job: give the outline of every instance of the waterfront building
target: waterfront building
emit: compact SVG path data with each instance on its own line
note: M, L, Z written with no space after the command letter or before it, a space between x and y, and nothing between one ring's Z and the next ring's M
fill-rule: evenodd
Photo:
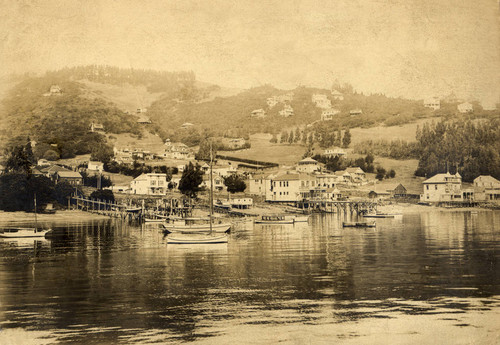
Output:
M83 179L82 175L78 172L67 170L59 170L61 171L57 171L54 175L54 182L57 183L64 182L69 184L73 186L75 186L83 184Z
M420 199L423 202L432 202L455 201L462 201L462 177L457 172L454 176L448 172L446 173L437 174L423 182L423 193Z
M291 172L287 172L270 179L270 189L266 191L266 201L281 202L294 202L306 199L310 194L310 190L315 187L316 183L315 177L311 175Z
M149 173L147 174L142 174L136 178L131 182L130 187L132 194L151 195L166 195L167 185L166 174L160 173Z
M500 201L500 181L489 175L481 175L475 179L473 185L475 196L477 201Z

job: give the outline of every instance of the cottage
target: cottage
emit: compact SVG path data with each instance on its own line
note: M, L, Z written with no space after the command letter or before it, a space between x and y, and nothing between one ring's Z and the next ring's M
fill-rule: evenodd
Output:
M431 202L454 201L462 201L462 195L461 190L462 180L460 174L456 173L457 174L453 175L448 172L445 174L437 174L423 182L423 193L420 198L421 202Z
M145 125L150 124L153 122L149 119L150 118L144 115L142 115L142 117L141 115L137 121L138 124L142 124Z
M401 184L400 184L395 188L391 191L391 193L393 198L406 198L407 196L407 189Z
M146 174L142 174L136 178L130 183L130 187L132 194L151 195L166 195L167 187L167 183L166 174L160 173L150 173Z
M90 131L92 132L96 132L100 133L104 132L104 126L102 124L98 123L96 123L92 122L90 127Z
M463 103L462 103L458 105L457 104L457 108L460 113L472 113L473 111L473 106L471 103L467 102Z
M361 183L366 181L366 175L364 171L361 168L357 167L350 167L346 169L346 172L350 174L352 176L353 182L357 183Z
M97 161L89 161L87 165L87 170L92 171L98 172L102 173L104 169L104 163Z
M341 110L329 108L331 109L326 109L322 111L321 116L321 121L329 121L333 120L335 116L340 114L340 111Z
M356 109L350 110L350 116L358 116L363 114L362 110L358 108Z
M220 176L214 175L212 177L212 185L214 190L217 191L223 191L227 190L227 188L224 183L224 178ZM203 180L201 184L200 183L200 188L210 189L211 185L210 184L210 178L208 174L203 175Z
M184 123L179 127L182 129L188 129L194 126L195 125L189 122L186 122Z
M339 184L347 185L351 185L353 181L353 178L350 173L344 170L339 170L341 171L335 171L335 176L337 176L337 180Z
M331 92L332 97L334 100L338 100L340 101L344 100L344 97L342 93L337 90L333 89Z
M251 112L251 117L256 118L262 118L266 117L266 111L265 113L264 109L256 109Z
M65 182L69 184L74 186L81 185L83 182L83 178L80 173L74 171L70 171L60 170L62 171L57 171L54 175L54 179L55 183L58 183Z
M434 109L432 110L436 110L440 109L440 99L437 97L432 97L424 100L424 107Z
M344 157L346 156L346 152L344 149L336 147L333 148L325 149L322 155L326 157L334 158L335 157Z
M320 170L320 167L318 162L312 158L308 157L298 162L298 164L296 170L303 173L312 173Z
M272 96L274 97L267 98L266 102L269 108L271 108L278 104L278 100L277 100L276 96Z
M61 96L62 94L62 90L60 86L58 85L52 85L49 90L49 92L43 94L43 96L47 97L50 96Z
M312 102L315 103L316 106L320 108L325 109L331 108L331 102L327 97L326 95L322 94L313 94L312 97Z
M287 104L288 105L285 105L283 109L279 111L279 115L285 117L289 117L294 115L294 111L292 107L291 106Z

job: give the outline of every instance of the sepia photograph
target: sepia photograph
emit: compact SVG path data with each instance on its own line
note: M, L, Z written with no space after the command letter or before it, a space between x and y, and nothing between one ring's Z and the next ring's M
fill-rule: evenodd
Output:
M500 0L0 0L0 345L276 344L295 345L329 344L353 345L422 344L494 345L500 343Z

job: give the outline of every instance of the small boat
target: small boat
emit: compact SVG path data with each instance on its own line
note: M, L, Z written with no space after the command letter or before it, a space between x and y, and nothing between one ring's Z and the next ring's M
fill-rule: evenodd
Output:
M375 227L376 225L375 221L371 222L343 222L342 225L344 227Z
M145 218L145 222L148 223L161 223L165 222L165 219L159 219Z
M192 234L188 236L178 236L174 237L168 236L167 239L167 244L211 244L228 243L228 236L226 235L219 236L205 235L194 235Z
M308 222L309 218L309 216L307 215L300 215L302 216L297 215L295 216L294 217L294 222Z
M161 223L162 227L169 232L195 233L200 233L213 231L214 232L223 233L229 231L232 225L228 223L212 224L212 227L210 229L210 224L179 224Z
M282 215L264 215L259 219L255 220L255 223L260 224L293 224L294 222L294 218L296 217L289 217Z
M50 230L39 230L35 228L28 228L16 227L14 228L5 228L1 230L4 231L0 233L0 237L3 238L44 238L45 236Z

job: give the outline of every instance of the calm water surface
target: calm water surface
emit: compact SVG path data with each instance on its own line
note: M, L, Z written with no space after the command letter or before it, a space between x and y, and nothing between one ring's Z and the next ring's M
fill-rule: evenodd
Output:
M498 332L500 296L499 252L500 211L461 212L430 211L426 213L405 215L402 219L378 219L376 229L341 229L342 219L336 215L314 215L308 223L292 225L263 225L239 222L226 245L168 245L156 226L131 226L116 220L54 225L60 236L50 240L0 240L0 343L73 343L86 344L181 343L266 344L279 342L292 344L339 343L494 343L500 339Z

